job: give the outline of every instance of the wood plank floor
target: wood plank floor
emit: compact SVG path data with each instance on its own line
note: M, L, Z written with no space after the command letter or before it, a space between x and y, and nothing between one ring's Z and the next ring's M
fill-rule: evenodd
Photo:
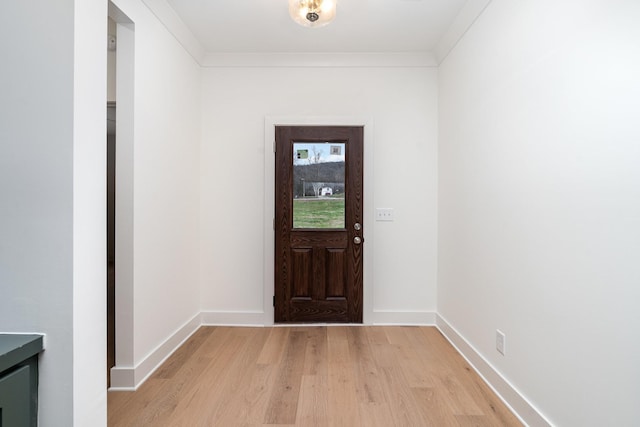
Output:
M347 427L474 426L521 426L519 422L435 328L429 327L291 327L257 328L202 327L181 347L135 392L108 392L108 426L343 426Z

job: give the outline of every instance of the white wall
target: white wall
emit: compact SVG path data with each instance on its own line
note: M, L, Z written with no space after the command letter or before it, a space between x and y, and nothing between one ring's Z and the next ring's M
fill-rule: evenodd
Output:
M364 149L374 151L374 176L365 176L365 187L373 188L373 206L395 208L395 223L373 223L375 240L365 244L365 251L373 251L372 275L365 277L365 290L372 289L373 310L393 312L385 321L406 321L397 312L409 312L422 319L421 315L435 310L436 248L436 194L437 82L435 68L381 67L326 67L229 67L203 69L203 88L201 174L202 195L201 226L201 264L202 308L205 312L239 312L239 321L245 312L263 312L263 282L272 278L263 276L263 257L264 197L274 197L263 192L265 155L265 120L266 116L311 117L368 117L373 121L373 146Z
M73 316L73 426L106 426L106 267L106 94L107 62L104 52L104 42L107 29L107 5L103 0L75 1L74 51L73 70L74 83L73 94ZM53 425L57 425L55 419L46 419Z
M45 349L40 359L39 420L41 426L80 425L106 425L105 358L105 300L104 173L106 78L106 61L103 54L106 29L106 6L99 1L77 2L60 0L55 2L13 2L3 5L0 29L3 57L0 79L6 83L0 108L0 196L0 330L11 332L37 332L46 334Z
M640 126L637 121L640 108L640 4L636 1L522 1L494 0L440 67L439 136L439 265L438 312L554 425L562 426L640 425L640 365L640 286ZM506 332L506 357L495 351L495 328Z
M133 81L123 85L133 88L133 146L119 132L128 132L128 125L122 128L120 112L127 97L121 98L122 82L118 81L118 111L117 150L128 151L132 177L132 210L124 213L130 217L117 217L117 221L132 224L132 243L133 283L116 283L116 291L127 296L127 301L117 300L117 305L130 304L131 318L118 319L116 335L116 366L130 373L133 367L136 383L177 344L170 341L176 332L189 333L182 329L199 313L198 256L199 200L200 78L200 67L140 0L119 0L112 2L134 23L125 30L119 27L118 52L133 52ZM118 68L132 65L122 64L118 55ZM119 383L117 378L115 386L133 385ZM131 285L132 289L120 289Z

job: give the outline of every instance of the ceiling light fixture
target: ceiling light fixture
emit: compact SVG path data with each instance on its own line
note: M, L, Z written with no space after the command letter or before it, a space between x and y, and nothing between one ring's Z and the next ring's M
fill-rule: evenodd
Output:
M303 26L316 28L324 26L331 22L335 17L336 13L336 0L289 0L289 12L292 19L297 23Z

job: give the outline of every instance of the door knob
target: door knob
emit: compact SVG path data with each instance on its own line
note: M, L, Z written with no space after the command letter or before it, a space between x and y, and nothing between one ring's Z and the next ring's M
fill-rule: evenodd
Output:
M353 240L354 242L354 243L358 245L362 243L362 239L360 237L356 236L356 238L355 236Z

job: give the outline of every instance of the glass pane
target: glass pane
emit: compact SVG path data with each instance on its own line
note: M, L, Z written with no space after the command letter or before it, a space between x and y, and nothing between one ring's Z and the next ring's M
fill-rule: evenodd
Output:
M313 143L293 142L293 228L345 228L345 143Z

